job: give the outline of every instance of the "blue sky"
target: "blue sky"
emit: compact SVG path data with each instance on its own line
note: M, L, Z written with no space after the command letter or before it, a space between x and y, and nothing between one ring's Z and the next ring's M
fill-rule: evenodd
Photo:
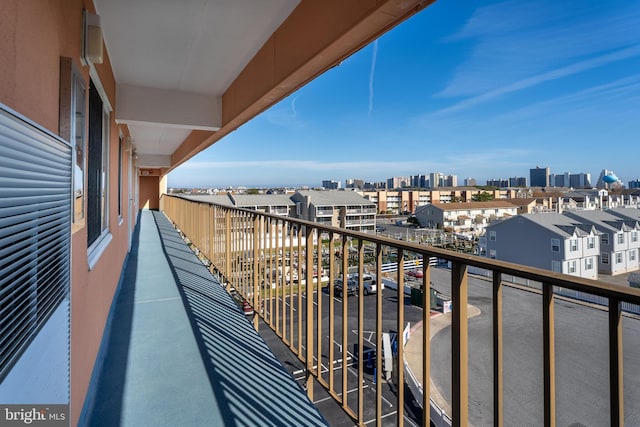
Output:
M615 171L624 183L640 176L640 2L635 0L580 1L518 0L500 2L441 0L389 32L169 174L169 186L320 186L323 179L381 181L391 177L438 172L457 175L460 185L465 177L474 177L483 185L487 179L529 176L529 168L548 165L553 173L588 172L595 181L603 168Z

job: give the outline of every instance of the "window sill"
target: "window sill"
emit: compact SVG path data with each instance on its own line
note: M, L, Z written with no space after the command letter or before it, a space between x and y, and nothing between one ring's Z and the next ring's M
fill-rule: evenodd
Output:
M103 253L111 241L112 237L111 233L107 230L98 238L98 240L91 245L88 250L88 260L89 270L92 270Z

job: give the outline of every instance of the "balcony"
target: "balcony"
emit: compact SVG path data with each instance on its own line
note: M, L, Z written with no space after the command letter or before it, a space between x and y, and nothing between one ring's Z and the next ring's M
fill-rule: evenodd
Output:
M340 229L325 225L165 196L161 200L162 213L143 212L138 236L114 313L107 353L95 396L95 408L89 420L108 425L119 420L122 425L135 425L154 409L145 402L158 402L202 421L216 417L241 417L264 426L284 417L294 424L325 422L316 410L331 400L356 424L397 425L556 425L565 425L590 419L598 425L634 425L640 422L639 323L636 316L624 314L623 306L640 303L640 291L536 269ZM358 287L358 295L338 299L331 285L322 290L312 285L314 271L327 271L330 284L345 271L374 274L385 283L385 292L365 297L363 285ZM429 287L432 282L451 297L452 312L432 319L429 311L413 307L415 289ZM410 281L402 272L407 260L429 256L450 262L450 270L426 264ZM227 283L248 300L258 314L247 322L219 283ZM288 373L256 334L274 337L287 356ZM386 359L384 334L396 332L392 359ZM525 352L531 371L515 370L514 358ZM274 227L289 230L278 239L265 239L263 233ZM579 304L570 296L579 293L592 297L590 304ZM393 285L413 297L393 298ZM423 292L421 305L429 308L429 292ZM289 283L283 273L307 279ZM396 270L382 263L392 258ZM165 390L174 388L181 392L168 396Z

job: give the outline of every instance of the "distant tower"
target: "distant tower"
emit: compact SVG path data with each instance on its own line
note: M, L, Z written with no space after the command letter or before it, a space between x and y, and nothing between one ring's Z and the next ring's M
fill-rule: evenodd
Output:
M530 183L531 187L549 187L550 169L549 167L542 168L537 166L535 169L530 169Z

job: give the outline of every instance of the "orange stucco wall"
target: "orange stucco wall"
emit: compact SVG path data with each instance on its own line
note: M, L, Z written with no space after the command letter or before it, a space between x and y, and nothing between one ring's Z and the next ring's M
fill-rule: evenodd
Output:
M59 111L60 57L69 57L88 83L89 79L89 68L82 66L79 60L82 36L82 10L95 11L91 1L75 0L1 0L0 5L0 92L0 102L54 133L58 133ZM92 270L88 269L87 254L87 227L82 227L72 235L71 336L71 425L76 425L83 405L108 314L128 247L127 194L123 194L122 215L125 221L119 221L117 209L118 128L112 118L110 129L109 224L112 240ZM100 81L108 96L111 104L115 106L115 81L105 49L105 62L96 66ZM128 180L127 158L124 162L122 182L126 184ZM123 185L123 192L128 191L128 185Z
M142 176L139 180L140 185L139 192L139 205L141 209L159 209L159 200L160 176Z

